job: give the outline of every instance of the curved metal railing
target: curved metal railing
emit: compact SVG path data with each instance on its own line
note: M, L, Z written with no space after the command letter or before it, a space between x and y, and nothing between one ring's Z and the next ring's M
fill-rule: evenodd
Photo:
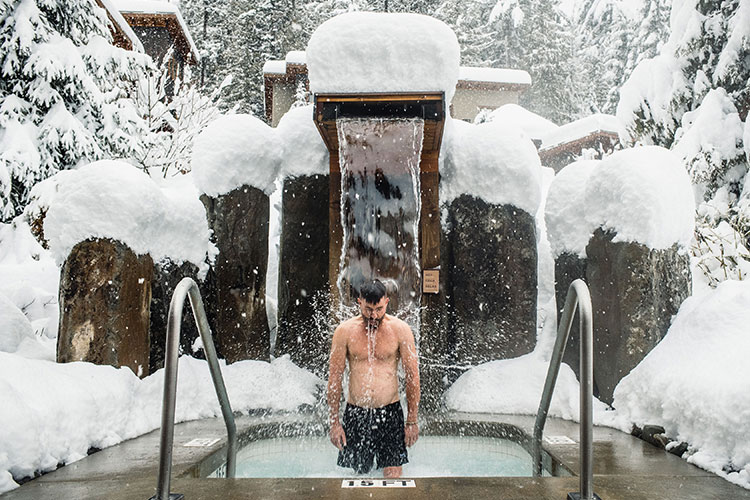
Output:
M540 477L542 469L542 450L541 442L554 388L571 328L576 308L579 313L580 325L580 492L568 494L568 499L592 500L600 498L593 491L593 347L593 325L591 299L588 287L583 280L577 279L570 284L550 363L536 419L532 444L534 475Z
M235 477L237 437L234 418L221 372L212 336L199 290L194 280L186 277L182 279L175 289L170 305L167 326L167 336L165 352L165 374L161 426L159 471L156 495L149 500L178 500L185 497L180 494L170 494L170 487L174 429L175 408L177 388L177 377L180 331L185 297L188 297L203 345L213 382L220 404L228 435L227 462L227 478Z

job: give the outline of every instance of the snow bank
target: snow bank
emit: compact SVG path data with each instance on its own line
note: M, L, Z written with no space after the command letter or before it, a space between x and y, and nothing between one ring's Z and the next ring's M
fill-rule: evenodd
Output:
M274 130L256 117L246 114L231 114L220 117L207 126L198 136L193 146L192 167L195 182L200 192L212 197L220 196L244 185L254 186L269 195L273 190L273 184L278 172L281 159L280 145Z
M0 417L0 441L3 451L0 455L0 493L18 486L8 477L8 472L18 479L32 475L37 471L55 470L58 463L70 463L84 457L90 447L104 448L159 428L164 374L161 370L141 381L127 368L119 369L79 362L65 364L25 359L15 355L0 353L0 399L4 402ZM228 366L220 362L233 410L243 412L257 408L292 412L302 404L314 404L322 381L310 373L293 365L287 356L268 363L259 361L241 361ZM183 356L179 362L178 392L175 421L221 416L206 362Z
M281 173L282 177L293 177L307 175L327 175L329 171L329 153L313 120L313 105L290 109L281 119L276 129L282 148L282 158Z
M614 393L614 406L637 424L658 424L664 426L668 435L689 443L697 452L687 460L746 487L750 487L750 436L747 432L747 423L750 419L750 396L745 383L750 379L750 365L747 359L750 343L747 327L750 322L750 281L726 281L705 295L691 297L683 303L666 336L629 375L620 382ZM721 469L726 464L732 464L739 472L726 472Z
M565 252L585 258L585 249L594 229L586 219L589 209L586 205L585 194L585 187L592 172L600 165L601 161L597 160L583 160L567 165L555 177L549 189L545 206L545 219L547 227L547 231L553 255L556 258Z
M513 205L534 216L541 201L541 164L533 143L523 132L514 127L498 122L491 122L475 125L449 118L446 123L443 141L443 150L440 155L441 167L440 199L448 202L463 194L469 194L492 204L506 204Z
M498 108L489 113L486 117L486 121L503 123L516 126L526 133L530 138L539 140L543 137L549 135L559 128L557 125L543 117L525 109L517 104L509 103Z
M59 180L56 193L50 203L44 223L44 232L54 259L61 265L77 243L93 238L109 238L122 242L138 254L148 254L156 261L168 258L178 263L188 260L204 272L207 270L206 257L213 254L204 207L196 196L167 196L147 174L125 162L105 159L66 173Z
M364 12L353 12L337 16L323 23L313 34L307 46L306 57L309 74L310 90L314 93L421 92L445 92L446 106L451 101L458 78L460 49L455 34L445 23L431 17L417 14L395 14Z
M447 407L452 410L485 413L526 414L536 414L540 403L549 362L534 352L517 358L493 361L479 365L464 373L446 392L445 399ZM579 384L572 369L566 364L562 363L548 415L578 421L580 403ZM604 410L605 404L594 399L595 410Z
M2 293L0 293L0 351L10 353L15 352L25 338L34 338L34 332L30 322L21 310Z
M685 249L693 238L695 219L695 208L692 188L688 174L675 154L663 148L655 146L645 146L618 151L603 160L600 166L593 170L586 185L585 202L590 214L592 227L615 231L617 235L613 241L634 241L655 249L666 249L677 243Z
M41 357L47 359L54 359L59 313L57 300L60 271L49 252L42 247L31 234L29 226L20 218L16 218L11 224L0 224L0 292L25 315L35 334L33 338L23 335L27 341L22 340L16 352L28 357ZM4 335L1 326L0 336Z

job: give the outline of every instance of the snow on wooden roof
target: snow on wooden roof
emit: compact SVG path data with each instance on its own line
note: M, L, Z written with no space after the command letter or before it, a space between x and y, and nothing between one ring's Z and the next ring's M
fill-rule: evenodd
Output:
M614 137L618 137L621 126L620 121L614 115L599 114L595 114L590 116L571 122L551 131L542 137L542 143L540 148L540 152L553 149L561 146L593 135L600 134L610 135Z
M113 3L112 0L97 0L101 6L105 9L111 22L114 24L115 30L122 34L129 43L132 49L138 52L142 52L144 51L142 43L130 26Z
M485 83L498 85L526 87L530 86L532 82L531 77L528 72L522 70L503 68L471 67L462 65L459 69L459 87L463 82L470 83Z
M161 0L111 0L121 14L133 16L147 15L154 15L174 18L180 29L181 33L192 57L196 63L200 59L200 55L177 5Z

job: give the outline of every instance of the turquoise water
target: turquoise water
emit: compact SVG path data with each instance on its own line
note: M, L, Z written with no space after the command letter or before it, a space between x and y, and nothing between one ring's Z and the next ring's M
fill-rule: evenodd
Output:
M409 449L409 463L403 466L403 477L467 477L532 476L531 458L527 451L517 443L504 439L468 436L464 437L450 436L422 436L416 444ZM358 477L351 469L340 468L336 464L337 450L326 437L305 437L268 439L252 442L238 452L237 477L256 478L288 477L303 478L338 477ZM375 477L383 476L381 471L373 470L367 475ZM215 477L221 474L217 471L209 477Z

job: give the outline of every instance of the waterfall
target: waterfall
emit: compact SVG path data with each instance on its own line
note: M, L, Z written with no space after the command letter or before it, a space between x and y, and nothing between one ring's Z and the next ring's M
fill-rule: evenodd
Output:
M420 119L342 119L337 120L341 177L341 220L343 235L338 287L342 303L347 305L353 303L362 282L377 277L383 279L390 288L397 286L397 291L390 291L392 313L397 314L416 328L421 295L421 276L419 246L419 226L421 205L419 166L422 148L424 121Z

